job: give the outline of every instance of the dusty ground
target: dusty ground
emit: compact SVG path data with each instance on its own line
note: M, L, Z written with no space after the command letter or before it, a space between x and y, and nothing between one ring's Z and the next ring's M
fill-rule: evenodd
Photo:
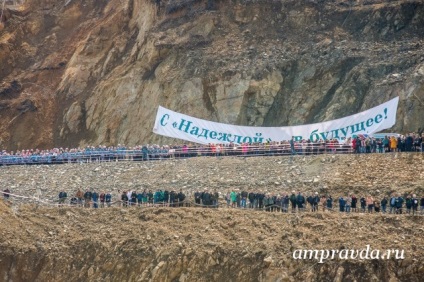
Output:
M423 274L422 217L409 217L354 214L342 215L335 213L304 214L298 215L235 210L217 210L197 208L185 208L177 209L165 208L143 209L133 208L129 209L115 208L99 210L75 209L50 209L27 206L12 210L1 203L0 229L1 243L0 274L8 281L150 281L294 281L303 277L306 281L390 281L419 281ZM319 265L316 260L293 260L293 252L298 249L363 249L368 243L372 249L405 249L405 260L332 260Z
M343 214L327 212L296 214L271 213L247 210L191 208L111 208L98 210L77 208L54 208L38 205L0 202L0 277L5 277L5 281L246 281L294 281L300 279L308 281L419 281L424 273L423 248L423 217L393 215ZM387 192L395 187L403 192L422 191L422 154L399 154L393 155L342 156L325 156L300 158L289 164L287 158L225 158L220 160L203 158L180 161L169 161L149 163L125 163L51 166L47 167L0 167L2 185L13 179L20 185L14 189L23 194L33 181L37 183L40 171L45 173L47 183L69 181L59 185L47 185L45 194L61 187L72 187L76 174L84 181L92 181L91 185L104 186L104 173L113 178L132 182L155 187L156 182L190 190L193 184L217 187L226 183L225 187L239 187L243 182L266 189L281 189L286 180L293 180L292 184L308 190L322 186L334 195L352 189L353 181L360 184L354 189ZM293 252L298 249L363 249L369 244L372 249L405 249L405 260L329 260L321 265L315 260L293 260ZM291 177L290 172L300 170L300 175ZM356 167L353 177L351 166ZM313 182L320 175L319 182ZM268 181L261 186L260 181Z
M205 157L188 159L145 162L120 162L58 165L52 166L9 166L0 168L0 176L4 187L9 187L12 193L24 196L32 196L37 195L44 199L57 200L58 193L64 189L71 197L78 189L111 192L116 200L119 191L150 189L154 191L160 189L181 189L190 196L197 190L215 189L223 194L232 189L245 189L249 191L262 191L272 193L279 193L292 191L328 193L336 197L350 192L360 195L370 193L376 197L381 197L395 191L403 193L415 193L420 196L424 194L424 154L396 153L393 154L296 156L291 161L290 157L227 157L223 158Z

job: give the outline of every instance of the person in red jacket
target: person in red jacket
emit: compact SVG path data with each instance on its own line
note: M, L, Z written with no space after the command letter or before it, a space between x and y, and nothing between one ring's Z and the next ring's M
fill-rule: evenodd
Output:
M357 146L356 142L357 142L356 138L353 138L352 141L352 148L355 153L356 151L356 146L357 148L356 144Z
M102 191L99 197L100 199L100 208L104 208L105 198L105 193L103 192Z

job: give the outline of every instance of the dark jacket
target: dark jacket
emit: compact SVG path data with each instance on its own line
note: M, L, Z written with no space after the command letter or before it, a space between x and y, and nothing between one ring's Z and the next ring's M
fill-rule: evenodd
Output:
M176 201L177 197L177 195L175 191L171 191L169 195L170 202L172 203Z
M333 200L331 196L327 199L327 208L332 208Z
M407 198L405 201L406 208L409 209L412 207L412 199L411 198Z
M307 198L307 202L311 205L313 204L313 197L312 196L308 196Z
M305 203L305 199L304 196L303 196L299 194L300 195L297 195L296 201L298 206L300 207L298 208L302 208L304 203Z
M84 194L84 198L88 200L91 200L92 196L92 193L88 191Z
M178 200L181 202L185 200L185 194L183 192L179 192L178 195Z
M290 201L292 204L296 204L296 195L294 194L293 193L290 197Z
M404 200L402 197L398 197L396 200L396 208L402 208Z
M383 198L381 201L381 206L386 206L388 202L386 198Z
M250 202L254 202L255 196L255 194L251 192L248 194L248 198Z
M204 192L202 195L202 201L206 203L209 203L210 199L210 194L208 192Z

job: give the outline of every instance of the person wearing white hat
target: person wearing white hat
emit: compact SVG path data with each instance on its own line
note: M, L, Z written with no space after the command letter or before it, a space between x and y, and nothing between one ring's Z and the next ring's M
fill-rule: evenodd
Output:
M345 199L345 212L349 213L351 212L352 198L349 194L348 194L346 198Z
M413 194L412 201L412 211L413 215L418 212L418 208L419 202L418 197L417 199L416 194Z
M318 192L315 192L315 195L312 200L312 210L313 212L317 212L318 210L318 205L320 201L320 199L318 195Z

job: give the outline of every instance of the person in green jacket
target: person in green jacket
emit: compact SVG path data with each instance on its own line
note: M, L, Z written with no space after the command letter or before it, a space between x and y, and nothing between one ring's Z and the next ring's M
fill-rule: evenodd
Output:
M231 203L231 207L235 208L236 206L237 198L237 194L234 190L230 193Z
M411 212L412 204L412 200L410 196L411 195L408 195L405 201L406 209L407 214L410 214Z

